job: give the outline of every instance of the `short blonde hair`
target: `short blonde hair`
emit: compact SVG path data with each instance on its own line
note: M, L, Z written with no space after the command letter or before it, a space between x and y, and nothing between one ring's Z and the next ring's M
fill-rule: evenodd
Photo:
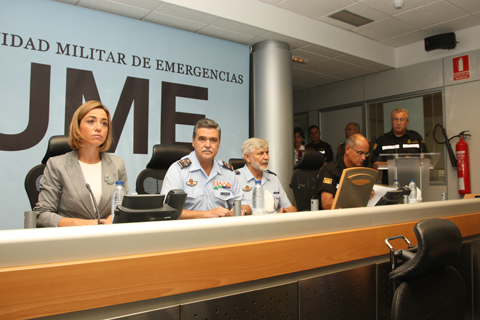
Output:
M409 114L408 110L407 110L403 108L397 108L393 109L391 114L391 118L393 121L394 114L398 113L402 113L402 112L406 113L406 119L409 120Z
M70 123L69 141L68 143L73 150L78 150L82 148L82 142L84 138L81 134L79 126L80 126L80 121L92 110L98 108L102 109L106 112L108 120L108 129L107 136L104 143L100 147L100 152L104 152L108 150L111 146L113 133L112 132L112 127L110 111L99 101L92 100L85 103L78 108L75 112L72 118L71 125Z

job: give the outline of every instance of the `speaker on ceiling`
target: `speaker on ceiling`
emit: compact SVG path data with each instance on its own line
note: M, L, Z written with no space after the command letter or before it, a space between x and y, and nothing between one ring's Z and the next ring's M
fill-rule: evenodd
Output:
M455 33L453 32L449 32L451 33L447 33L429 37L424 39L425 43L425 49L427 52L432 50L441 49L446 49L450 50L455 48L457 43L456 40Z

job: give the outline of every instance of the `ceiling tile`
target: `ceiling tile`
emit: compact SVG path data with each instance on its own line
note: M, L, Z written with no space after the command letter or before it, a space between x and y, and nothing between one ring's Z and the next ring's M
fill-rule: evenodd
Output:
M77 5L75 4L79 1L77 0L53 0L53 1L65 3L73 5Z
M203 29L197 32L199 34L205 35L234 42L243 43L255 38L250 36L238 33L228 30L218 28L216 27L208 26Z
M219 19L212 24L210 25L217 27L228 30L247 35L254 37L259 37L264 36L270 32L257 28L249 26L245 24L232 21L224 19Z
M293 38L275 33L271 32L261 37L265 40L273 40L282 41L289 44L291 48L292 49L302 47L308 45L309 43L304 41Z
M415 31L410 33L401 35L397 37L392 38L382 41L382 43L384 43L393 47L398 47L412 43L420 41L422 41L426 38L430 36L432 36L432 34L425 31L424 31L418 30L420 31Z
M145 21L165 26L187 31L193 32L197 32L207 26L206 24L195 22L164 14L157 12L152 12L141 20Z
M292 67L292 78L294 82L298 82L312 79L317 78L323 76L322 74L317 73L305 70L302 70L294 67L293 69Z
M188 20L206 24L210 24L220 19L218 17L182 7L165 3L164 3L154 11ZM134 1L136 0L131 0Z
M309 69L309 70L319 72L326 75L331 75L339 72L349 70L349 69L353 69L357 66L351 64L336 60L332 59L324 61L314 64L312 64Z
M323 16L340 10L344 7L355 3L355 1L349 0L304 0L300 1L296 0L287 0L277 5L280 7L288 10L302 15L308 17L315 19L319 18Z
M123 16L135 19L140 19L147 15L150 11L145 9L139 8L129 5L122 4L117 2L113 2L108 0L81 0L78 4L78 6L96 10L114 14Z
M316 45L309 44L301 47L302 50L314 53L331 58L334 58L343 55L343 53L335 50L324 47L323 47Z
M320 62L328 59L328 57L323 56L310 52L300 49L295 49L291 51L293 55L301 58L308 59L309 62L303 65L309 66L308 65L310 64ZM299 68L302 68L302 64L299 64Z
M368 65L372 63L372 61L371 61L354 56L345 54L346 55L339 56L335 58L335 59L355 65L359 66L363 66Z
M362 35L375 40L380 41L395 37L410 32L415 31L414 27L405 23L394 18L388 18L378 21L377 21L355 29L355 32Z
M366 68L364 68L360 67L360 68L351 69L351 70L344 71L334 74L335 77L337 77L345 79L349 79L358 77L370 74L377 72Z
M449 21L423 29L425 31L433 35L435 35L449 32L453 32L472 27L480 24L480 19L473 16L468 16Z
M314 87L320 86L328 84L333 83L344 80L344 79L336 77L329 76L325 76L325 77L318 78L302 82L303 84L310 85Z
M293 91L296 92L308 89L314 88L314 86L311 86L298 83L293 83Z
M410 0L404 1L404 5L402 9L397 9L393 7L393 0L364 0L360 3L375 9L388 15L394 15L402 13L437 1L439 0Z
M441 23L445 21L451 20L468 15L465 11L461 10L454 6L446 2L437 2L419 8L414 10L409 11L396 15L395 18L418 28L424 28Z
M480 12L480 1L476 0L446 0L450 3L467 12L474 13Z
M161 4L161 2L156 0L137 0L133 1L129 0L110 0L108 1L124 4L130 5L131 6L149 10L153 10Z
M374 64L367 65L363 67L373 70L377 72L389 70L393 69L393 67L388 66L377 63L372 63Z

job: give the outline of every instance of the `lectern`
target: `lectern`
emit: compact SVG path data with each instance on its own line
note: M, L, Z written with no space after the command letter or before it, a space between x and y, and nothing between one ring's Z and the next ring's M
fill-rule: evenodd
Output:
M424 194L428 191L430 179L430 170L434 168L440 156L440 153L400 153L396 154L380 154L380 157L387 158L387 165L382 165L378 167L378 170L388 170L388 178L389 184L392 184L395 179L398 179L400 186L408 185L411 179L414 179L418 187Z

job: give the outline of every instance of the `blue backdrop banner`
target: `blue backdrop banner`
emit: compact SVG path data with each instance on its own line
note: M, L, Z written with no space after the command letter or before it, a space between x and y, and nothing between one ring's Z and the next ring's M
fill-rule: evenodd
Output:
M74 111L87 100L99 100L109 108L113 116L114 136L115 141L110 151L125 160L131 193L135 191L135 178L150 160L153 144L184 143L191 146L193 125L198 119L206 117L216 120L222 128L221 146L217 158L224 160L241 156L240 146L248 137L249 47L244 45L83 8L47 0L0 0L0 69L0 113L0 166L3 180L0 189L2 203L0 214L0 229L12 229L23 228L23 212L31 209L24 187L25 176L30 169L42 162L50 136L66 134Z

